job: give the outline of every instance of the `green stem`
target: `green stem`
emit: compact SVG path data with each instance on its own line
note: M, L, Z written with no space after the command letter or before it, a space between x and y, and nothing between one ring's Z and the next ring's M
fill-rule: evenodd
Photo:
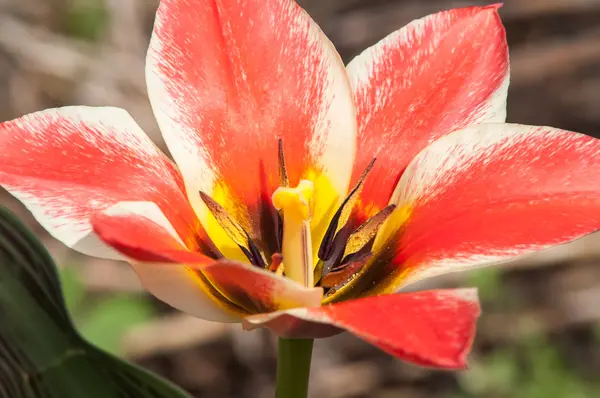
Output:
M288 339L280 338L278 346L277 387L276 398L307 398L309 377L313 343L313 339Z

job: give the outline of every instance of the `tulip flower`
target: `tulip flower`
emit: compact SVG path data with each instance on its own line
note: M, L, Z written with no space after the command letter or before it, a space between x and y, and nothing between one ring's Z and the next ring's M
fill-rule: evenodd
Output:
M579 238L600 228L600 141L585 135L554 128L505 124L509 69L508 48L497 5L456 9L424 17L389 35L344 66L335 48L307 13L291 0L161 0L147 57L146 72L149 99L174 163L156 147L124 110L113 108L65 107L31 114L0 125L0 183L26 206L51 235L70 247L88 255L128 261L148 291L175 308L211 321L240 322L248 329L267 327L288 342L349 332L399 358L421 365L453 369L464 367L479 311L476 293L470 289L397 292L409 284L441 274L492 265Z

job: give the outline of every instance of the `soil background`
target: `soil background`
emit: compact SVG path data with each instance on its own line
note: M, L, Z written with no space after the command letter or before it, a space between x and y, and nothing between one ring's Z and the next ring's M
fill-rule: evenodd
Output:
M468 371L449 373L414 367L397 361L347 334L316 342L311 380L311 397L428 398L466 397L507 398L600 398L600 236L592 236L502 268L440 278L424 283L422 287L476 286L480 289L484 310ZM65 105L111 105L126 108L159 145L164 148L145 93L144 59L158 0L0 0L0 120L8 120L29 112ZM267 332L242 332L239 327L203 322L174 311L145 294L130 269L124 264L90 259L74 253L48 236L22 207L4 192L0 192L0 202L16 211L43 239L62 268L65 289L73 314L85 334L96 343L164 375L198 397L265 398L274 396L275 339ZM600 0L506 0L501 12L507 31L511 54L511 83L508 102L508 122L554 126L600 137ZM478 1L418 0L304 0L300 2L335 43L346 62L366 48L412 20L443 9L487 3Z

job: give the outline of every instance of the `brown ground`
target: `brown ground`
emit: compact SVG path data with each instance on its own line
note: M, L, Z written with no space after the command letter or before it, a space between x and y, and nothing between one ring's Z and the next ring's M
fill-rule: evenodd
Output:
M312 397L371 397L376 398L475 397L574 398L600 396L600 266L600 238L592 237L541 255L501 272L481 272L472 277L453 276L427 284L433 286L479 286L483 292L484 312L469 371L456 374L437 372L408 366L345 334L316 343L312 379ZM0 0L0 120L7 120L32 111L68 104L124 106L159 143L159 137L144 91L143 62L157 0L104 0L105 9L97 11L98 0ZM509 95L509 121L529 124L550 125L600 136L600 0L506 0L502 11L511 47L512 83ZM236 328L198 321L173 312L154 302L162 315L150 322L127 332L121 352L178 383L198 397L273 397L274 341L268 333L246 333ZM440 9L487 2L475 1L417 0L305 0L301 2L332 39L347 62L360 51L411 20ZM2 201L18 211L38 231L61 264L68 264L79 270L89 295L103 297L118 291L139 291L139 284L126 266L88 259L70 252L47 236L15 201L2 194Z

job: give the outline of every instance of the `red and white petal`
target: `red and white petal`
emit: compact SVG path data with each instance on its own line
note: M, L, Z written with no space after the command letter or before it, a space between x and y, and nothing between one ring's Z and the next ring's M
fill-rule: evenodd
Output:
M353 60L347 68L353 88L358 116L358 135L356 164L352 181L357 181L363 171L375 156L377 161L369 175L362 193L362 207L368 215L385 206L401 174L415 155L436 139L456 130L484 122L504 122L506 114L506 98L509 81L509 61L504 29L497 11L498 5L483 7L469 7L440 12L412 22L365 51Z
M280 184L278 172L278 138L283 140L287 169L291 185L297 184L301 178L315 179L321 175L316 191L314 223L346 194L355 152L356 120L351 91L344 67L335 49L312 19L293 0L195 0L163 0L158 11L147 60L147 79L150 99L165 139L183 174L190 199L212 238L219 244L224 237L216 223L212 223L205 207L201 202L197 191L203 191L214 198L247 229L253 237L259 236L261 205L270 202L270 196Z
M241 314L228 303L221 300L221 296L215 294L214 289L202 279L198 277L197 273L184 264L143 262L129 261L138 276L144 288L157 298L176 309L196 317L210 321L232 323L241 321Z
M280 337L289 338L298 338L311 339L332 337L345 331L331 324L331 319L322 311L312 311L307 308L294 308L296 309L285 310L248 316L243 321L243 329L250 331L261 328L268 328Z
M90 221L91 215L123 200L142 200L156 202L169 218L174 220L177 231L183 236L193 227L196 218L186 198L181 178L175 166L149 139L126 111L115 108L66 107L38 112L0 124L0 184L23 203L31 211L38 222L56 238L68 246L90 255L111 258L119 258L117 254L104 245L92 234Z
M240 322L240 316L214 292L214 288L198 275L188 264L198 267L216 262L214 260L199 253L188 251L169 221L156 204L148 202L121 202L101 213L95 215L92 220L95 233L107 244L125 256L133 267L144 287L157 298L178 309L197 317L213 321L230 322Z
M315 306L320 304L323 294L322 288L307 288L289 279L244 263L222 260L208 264L146 263L133 262L132 264L144 287L161 300L178 309L204 319L222 321L239 321L246 316L263 312L269 312L298 307ZM229 318L215 317L217 308ZM210 307L209 304L217 304L218 308Z
M157 205L151 202L120 202L102 212L95 214L92 218L93 229L97 236L108 245L124 255L129 259L142 262L173 262L205 264L213 262L215 260L202 254L189 251L169 221Z
M410 282L445 273L489 265L570 241L600 229L600 140L585 135L548 127L527 126L510 124L487 124L453 133L437 141L419 154L407 169L394 194L395 201L408 218L402 228L393 265L385 271L386 279L378 284L377 292L394 290ZM391 226L384 226L382 233L389 233ZM377 246L382 246L383 239L378 236Z
M108 244L129 258L142 283L151 293L172 306L199 317L211 320L234 319L250 314L275 311L290 308L319 305L323 295L323 288L306 288L291 280L248 264L228 261L216 261L199 253L189 251L177 235L167 219L154 203L124 202L114 206L93 219L94 231Z
M270 314L263 314L246 318L244 324L246 328L268 327L275 331L279 336L297 338L313 338L331 335L338 329L345 330L387 352L399 358L419 365L453 369L466 368L466 358L475 335L476 322L480 311L475 289L459 289L457 290L437 290L370 297L312 308L301 308Z
M220 261L207 266L197 267L214 285L220 293L239 306L248 314L262 313L301 307L310 307L320 305L324 290L320 287L305 287L290 279L248 264L228 261Z

